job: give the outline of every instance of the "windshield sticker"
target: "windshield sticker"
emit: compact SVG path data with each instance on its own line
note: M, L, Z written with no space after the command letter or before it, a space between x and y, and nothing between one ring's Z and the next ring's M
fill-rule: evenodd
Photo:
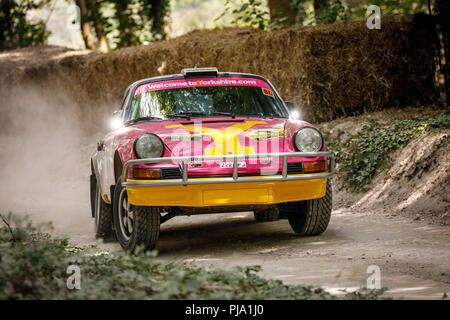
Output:
M274 96L267 83L261 79L251 78L204 78L200 79L188 79L172 80L153 82L141 85L135 90L135 95L141 94L145 92L162 90L183 88L202 87L229 86L243 86L260 87L263 89L263 93L267 95ZM264 89L266 89L268 93L264 93Z
M262 87L262 91L264 95L268 95L269 96L274 97L274 95L272 91L273 90L271 90L267 88Z

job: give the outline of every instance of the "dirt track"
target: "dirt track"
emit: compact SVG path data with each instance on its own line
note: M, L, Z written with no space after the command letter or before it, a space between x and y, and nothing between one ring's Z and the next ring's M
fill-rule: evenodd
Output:
M163 226L159 245L160 259L170 259L193 260L206 266L213 264L227 268L237 264L261 265L266 276L280 279L287 283L296 284L301 283L319 285L335 293L340 289L352 289L365 286L367 277L366 270L369 265L376 264L381 268L381 286L391 288L389 294L396 297L421 298L441 298L443 292L450 292L450 228L431 226L421 222L387 218L383 216L355 214L348 212L334 212L330 227L322 236L306 238L295 236L286 220L264 223L255 223L252 213L237 213L190 217L180 217L169 222Z
M295 235L286 220L263 223L256 223L251 212L176 217L162 225L160 240L157 246L160 260L194 261L204 266L215 265L225 269L238 265L261 265L265 276L282 280L286 283L318 285L334 293L339 293L341 289L352 290L366 285L367 267L374 264L379 266L381 271L381 286L390 288L387 295L399 298L441 299L443 292L450 293L450 226L439 226L399 216L392 216L376 212L356 213L334 210L328 230L321 236L304 238ZM93 230L93 220L90 216L87 182L79 180L63 195L52 197L50 192L47 198L22 198L18 204L2 198L1 211L10 210L18 214L28 213L35 222L54 220L55 234L68 234L74 244L84 245L94 243ZM112 250L121 250L117 243L107 243L102 246ZM77 194L81 197L69 199L69 194Z
M194 260L198 263L207 266L211 264L224 268L230 268L235 265L261 265L265 276L280 279L287 283L319 285L335 293L344 288L350 290L365 286L367 277L367 267L374 264L379 266L381 271L381 286L390 288L388 295L397 297L439 299L444 292L450 293L450 226L438 226L427 221L418 221L388 209L376 211L367 208L354 214L350 211L335 210L328 230L322 236L307 238L298 237L294 234L286 220L267 223L256 223L251 213L234 213L175 218L162 226L161 237L157 247L160 260ZM93 220L90 216L89 195L89 155L95 148L96 137L81 138L76 129L67 121L52 122L52 127L45 126L45 121L37 121L38 117L26 120L32 125L30 130L20 134L0 135L1 158L3 182L0 186L0 213L30 214L32 219L37 222L53 220L55 228L54 234L69 234L73 243L82 245L93 243ZM114 250L120 250L117 243L109 243L104 246ZM438 201L442 198L433 198L428 201Z
M334 211L328 230L321 236L304 238L296 236L291 230L287 220L263 223L254 222L252 212L232 213L175 218L163 225L160 240L157 246L160 260L194 261L205 266L215 265L226 269L238 265L261 265L265 276L282 280L286 283L319 285L333 293L340 294L342 289L352 290L366 285L367 267L374 264L381 268L381 287L389 287L388 296L419 299L440 299L444 292L450 292L450 227L431 225L425 222L377 214L355 214L351 212ZM56 233L68 233L74 242L81 244L93 243L93 220L87 217L89 210L87 204L79 208L72 207L72 211L78 211L82 218L77 221L56 222ZM104 245L107 249L120 250L118 243L109 243Z
M390 288L386 295L394 297L440 299L444 292L450 293L450 226L439 226L423 220L418 221L388 210L375 212L366 209L359 214L346 210L334 210L328 230L322 236L305 238L296 236L286 220L264 223L256 223L251 212L177 217L162 225L161 236L157 248L160 260L188 260L207 266L213 264L222 268L230 268L235 265L261 265L265 276L282 280L286 283L318 285L334 293L339 293L341 289L352 290L366 285L367 267L374 264L381 268L381 286ZM0 187L0 213L11 211L17 214L29 214L35 222L54 221L54 234L67 234L73 243L83 245L94 243L93 230L94 220L90 217L89 194L88 186L89 180L89 153L95 148L94 140L90 138L78 148L60 148L65 152L54 159L73 159L54 166L53 158L44 154L41 159L32 154L32 148L17 148L7 140L1 140L5 156L18 153L15 162L7 162L12 168L5 167L3 174L5 181ZM106 243L105 247L114 250L121 250L117 243ZM84 156L72 158L65 155L78 153ZM34 139L28 143L43 145ZM30 152L26 157L20 155L24 151ZM48 148L58 141L51 141Z
M205 266L212 264L226 269L236 265L262 265L265 276L280 279L287 283L319 285L337 294L340 289L355 289L366 285L367 267L374 264L381 268L381 286L391 288L387 294L396 297L440 299L444 292L450 293L450 226L439 226L423 221L415 221L391 210L390 206L382 213L369 211L376 199L374 195L385 185L392 196L383 198L391 204L410 199L419 200L427 209L438 207L436 214L446 214L448 194L445 187L449 150L442 148L442 154L433 158L431 169L416 160L415 154L423 155L421 146L433 147L429 140L420 140L411 148L412 152L397 151L411 157L402 159L406 164L398 172L413 169L416 162L421 166L419 170L412 170L416 177L406 189L409 180L398 174L403 180L376 180L369 198L362 200L369 206L356 213L335 210L328 230L321 236L308 238L296 237L286 220L268 223L255 223L251 213L219 214L176 218L163 225L158 250L160 260L193 260ZM63 70L77 67L80 58L75 57L64 60L68 56L58 48L53 54L56 60L65 62L59 73L47 66L48 82L37 82L33 75L43 62L26 54L3 55L4 66L13 68L7 75L30 75L31 81L52 89L48 91L38 87L17 86L15 95L5 85L0 134L0 157L2 181L0 185L0 213L30 214L36 222L53 220L55 227L54 234L68 234L74 243L82 245L93 243L93 220L90 216L89 197L89 158L103 132L86 137L84 127L77 121L79 108L76 100L53 88L54 76L58 74L64 80L71 79ZM106 74L99 78L100 90L94 90L96 98L107 79L112 79L112 84L125 87L132 79L117 81L116 77ZM355 117L336 121L329 129L339 126L356 130ZM279 77L271 75L279 85L282 79L290 84L287 98L299 89L281 71ZM417 180L422 184L425 176L442 178L428 181L426 192L416 193ZM90 124L101 128L109 122L103 115ZM395 110L388 113L384 110L381 114L389 123L399 111ZM128 60L139 70L144 70L133 54ZM121 250L117 243L110 243L103 246L115 250ZM96 108L109 116L111 110L96 104ZM220 62L241 63L241 60L220 58ZM418 207L420 217L434 214ZM249 71L238 68L218 65L222 69ZM182 66L168 63L174 68L173 72L179 72ZM91 90L92 82L75 80L79 84L88 84ZM194 65L198 60L189 61L182 67ZM130 71L120 76L139 76ZM21 64L31 61L36 65L27 67ZM81 94L64 82L71 92ZM5 78L2 83L15 83L11 79ZM117 108L116 104L106 104L108 108ZM123 89L107 91L117 94ZM342 60L343 65L355 65ZM271 64L263 64L264 68L270 68ZM126 50L115 54L126 55ZM96 66L92 72L99 74ZM383 202L377 207L385 208ZM151 47L142 47L143 52ZM110 68L112 74L117 68ZM255 70L260 68L252 63ZM433 148L428 148L433 156ZM16 82L22 84L19 77Z

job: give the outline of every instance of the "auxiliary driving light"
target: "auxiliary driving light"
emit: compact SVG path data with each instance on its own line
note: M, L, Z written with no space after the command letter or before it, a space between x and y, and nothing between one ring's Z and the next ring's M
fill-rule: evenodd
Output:
M131 177L129 178L140 179L160 179L161 177L161 173L159 169L139 168L133 168L131 171Z
M307 162L304 162L304 172L319 172L326 171L326 162L323 160L319 161Z

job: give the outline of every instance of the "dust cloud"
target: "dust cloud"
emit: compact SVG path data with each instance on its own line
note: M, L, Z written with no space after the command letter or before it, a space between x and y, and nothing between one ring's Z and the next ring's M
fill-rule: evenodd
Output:
M15 87L6 93L2 90L0 105L0 174L1 178L0 191L0 212L4 214L11 212L18 215L29 215L34 222L42 222L53 221L55 232L74 236L93 237L93 220L90 215L89 192L90 156L95 149L97 135L87 134L77 107L64 93L45 91L31 87Z

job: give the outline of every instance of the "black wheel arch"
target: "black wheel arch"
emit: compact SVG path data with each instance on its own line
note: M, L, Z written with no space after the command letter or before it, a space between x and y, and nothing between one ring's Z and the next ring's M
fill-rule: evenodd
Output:
M118 151L116 150L114 154L114 170L115 180L116 184L119 179L123 169L123 163Z

